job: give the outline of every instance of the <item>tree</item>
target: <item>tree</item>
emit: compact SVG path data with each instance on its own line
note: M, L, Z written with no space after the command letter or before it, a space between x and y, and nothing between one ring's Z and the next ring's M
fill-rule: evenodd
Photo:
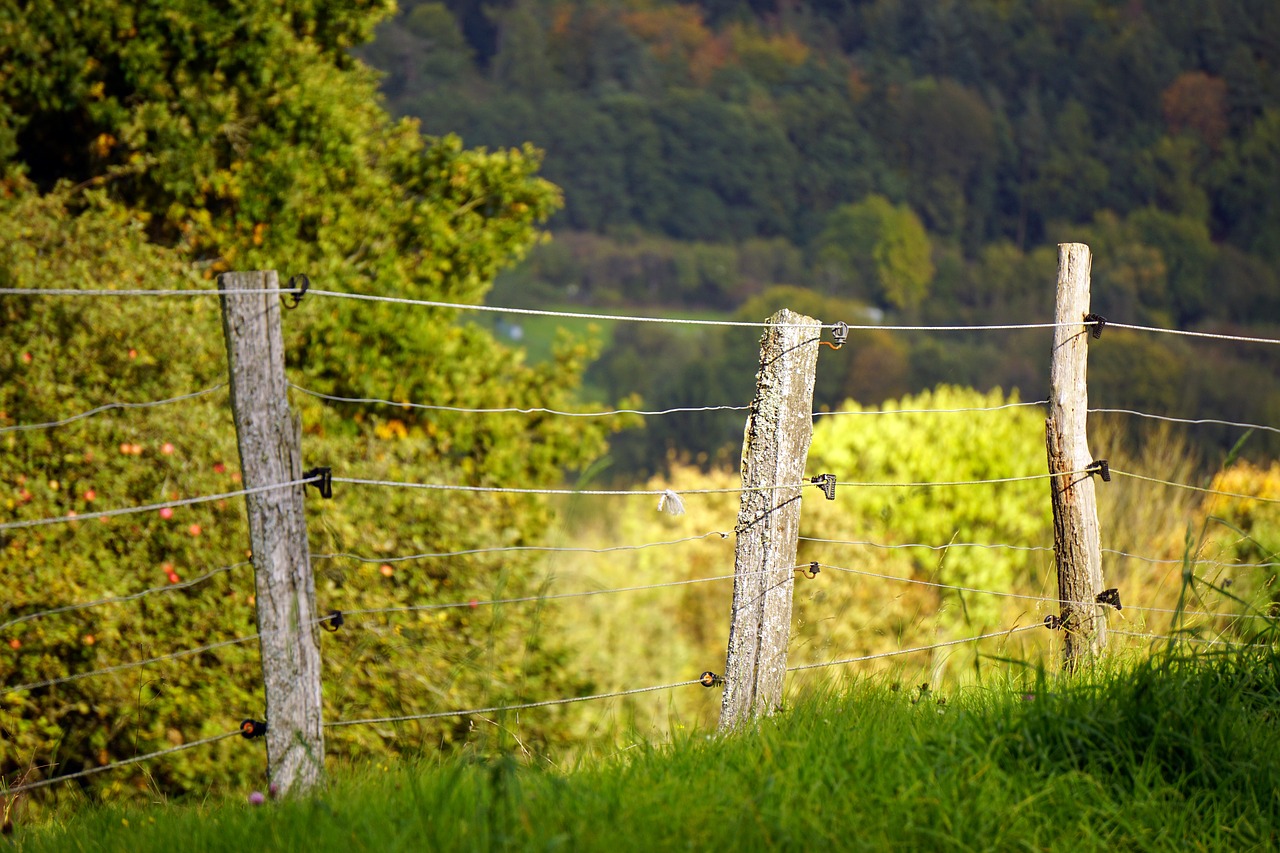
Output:
M810 248L815 264L826 279L826 288L833 290L852 286L851 296L875 299L876 304L897 309L912 309L925 299L935 271L928 237L921 222L906 205L894 205L883 196L872 195L858 203L837 208L828 218L825 226Z
M1227 229L1232 241L1241 247L1258 253L1273 261L1280 259L1280 140L1280 108L1268 108L1254 124L1246 136L1225 146L1224 158L1215 171L1215 214Z
M1189 71L1179 75L1161 95L1161 107L1166 124L1172 134L1177 135L1185 131L1196 134L1210 148L1216 150L1221 144L1228 130L1227 103L1227 86L1223 79L1211 76L1201 71Z
M840 410L867 414L823 417L816 423L808 461L812 471L844 472L840 479L886 483L964 481L1026 476L1044 469L1043 416L1031 408L952 415L931 413L927 410L1000 406L1018 399L998 390L987 393L941 385L934 390L885 402L882 407L864 407L851 400L840 404ZM887 545L916 544L943 548L952 542L1040 547L1052 539L1050 509L1042 481L1031 480L987 486L948 486L909 488L851 488L837 502L806 503L801 532L809 536L866 540ZM1008 590L1030 582L1046 564L1028 551L960 548L950 551L910 549L893 556L888 572L915 579L992 590ZM994 625L1002 603L990 596L962 596L952 607L943 609L939 620L949 625L965 622L989 628ZM880 631L920 630L910 613L903 619L893 606L873 610L867 619ZM855 565L846 548L822 560L844 566ZM834 537L829 531L857 531L846 537ZM807 608L801 608L801 619L809 621ZM859 566L863 556L869 552L857 550Z
M323 289L469 302L481 299L497 271L525 252L560 199L557 189L538 176L535 150L469 151L453 136L423 140L414 122L392 122L380 108L372 74L348 54L391 4L316 1L281 12L272 2L247 2L233 15L194 0L142 3L26 4L18 27L12 2L0 9L1 90L0 281L5 287L199 287L220 270L266 268L306 273ZM114 399L157 400L209 387L224 375L215 300L104 300L6 297L0 322L0 424L52 421ZM533 368L475 324L454 323L454 312L319 302L313 296L287 318L290 378L320 393L470 406L568 406L590 350L566 343L551 362ZM61 516L101 505L127 506L234 489L234 437L225 427L225 401L208 395L140 421L105 414L71 428L9 433L0 447L0 479L16 519ZM167 666L142 720L136 673L6 696L0 777L55 760L60 773L211 734L258 708L252 647L237 647ZM612 422L395 410L374 404L327 405L300 397L307 457L379 478L472 483L553 483L598 457ZM482 705L582 686L557 666L561 651L526 615L491 614L408 624L390 639L373 624L363 640L326 657L326 696L331 714L400 710L432 691L454 703ZM42 527L0 535L0 565L12 583L0 619L154 587L161 566L185 580L244 554L239 503L192 509L182 529L153 518ZM202 643L211 634L251 634L252 603L221 569L214 580L133 606L79 611L11 626L0 681L10 686ZM540 502L351 493L323 508L313 530L315 553L358 552L373 558L536 541L550 516ZM538 566L485 559L387 569L334 560L318 567L317 596L343 610L535 591ZM154 777L174 793L247 778L252 762L226 750L186 754ZM338 756L400 748L366 729L332 743ZM420 733L432 744L462 741L468 733L445 721ZM103 789L142 790L119 773ZM550 729L521 733L546 743Z

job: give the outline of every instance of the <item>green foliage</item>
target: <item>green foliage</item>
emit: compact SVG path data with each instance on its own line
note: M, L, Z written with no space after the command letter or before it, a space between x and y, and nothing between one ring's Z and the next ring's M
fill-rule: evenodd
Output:
M1280 227L1280 216L1275 207L1275 189L1280 182L1280 109L1271 104L1244 136L1229 143L1215 179L1220 191L1220 211L1238 247L1255 252L1273 262L1280 258L1280 238L1275 237Z
M910 1L818 4L802 13L747 3L609 3L532 0L503 5L482 26L483 5L457 0L449 3L477 55L474 73L430 92L400 86L409 69L436 61L431 49L386 63L394 109L504 146L529 137L546 148L569 197L566 220L576 227L612 227L615 223L580 225L578 204L599 191L595 160L621 161L626 181L610 180L607 195L620 204L621 222L704 240L741 236L746 222L806 243L824 215L873 191L908 201L935 235L978 243L1004 238L1022 247L1038 245L1054 221L1087 222L1099 208L1125 213L1151 204L1197 219L1247 249L1266 231L1248 211L1267 207L1266 111L1275 109L1280 77L1256 46L1275 27L1273 15L1259 14L1247 0L1149 3L1121 10L1102 0L1014 5L998 0L936 5ZM606 117L626 131L619 137L561 130L560 123L543 121L539 107L513 121L507 96L514 91L538 100L554 93L575 97L574 125L587 130ZM731 177L768 164L759 193L732 198ZM420 4L410 3L380 34L383 42L413 31ZM691 222L679 212L716 213L718 202L729 207L720 223ZM704 154L697 170L689 170L683 148L688 139ZM681 101L697 104L697 115L681 109ZM767 151L741 142L767 140Z
M848 400L839 410L855 413L823 417L815 426L808 467L813 472L832 472L845 482L837 502L807 501L802 526L804 535L828 539L868 540L888 545L913 544L944 546L952 542L1041 547L1052 538L1047 481L1037 479L991 485L927 486L880 488L855 484L956 482L1032 476L1044 470L1043 418L1035 408L1014 408L997 411L938 414L929 410L1003 406L1018 400L997 390L987 394L940 385L936 390L884 403L877 411ZM904 560L913 579L994 590L1033 586L1043 557L1026 551L958 547L952 551L911 550ZM987 596L962 597L958 607L944 611L943 621L961 620L989 629L1003 604ZM862 624L860 631L900 633L911 619L886 606L871 626ZM822 561L848 567L864 564L860 550L824 547ZM800 605L806 623L833 605L834 591ZM852 639L841 625L823 629L828 644L845 644Z
M882 196L873 195L857 203L837 208L828 218L825 226L815 240L812 249L819 272L826 278L822 285L830 292L849 292L895 309L912 309L924 301L935 272L932 260L929 239L919 218L905 205L894 205Z
M560 195L538 175L534 150L468 151L454 136L425 141L411 122L391 122L378 104L371 75L346 50L368 34L386 5L312 2L281 14L269 3L246 3L232 15L197 3L93 4L70 14L52 4L33 4L17 27L10 4L0 11L3 179L0 185L0 287L193 288L225 268L306 271L318 289L479 301L496 272L527 251ZM202 574L244 562L247 540L238 499L153 514L25 528L0 535L0 571L10 584L0 623L50 609L166 587L166 592L6 625L0 683L7 688L253 634L254 608L248 566ZM218 303L209 297L126 299L19 298L0 304L0 427L49 422L116 400L146 402L189 393L225 381ZM566 340L540 365L445 311L413 311L311 298L284 319L290 379L319 393L469 406L568 408L592 348ZM472 557L379 565L392 556L534 542L545 533L551 513L537 500L351 491L312 509L313 553L356 553L375 562L316 558L318 607L348 612L536 593L544 570L535 562ZM93 766L235 728L239 719L263 713L256 645L243 642L180 659L0 696L0 778ZM578 690L583 681L561 667L564 649L533 609L385 613L324 640L327 719L493 704ZM225 391L146 411L112 411L52 429L0 433L0 501L16 521L237 490L239 474ZM305 458L372 479L512 485L551 484L594 461L619 421L399 411L372 404L326 405L299 393ZM228 741L159 766L90 779L94 794L185 793L242 783L261 772L261 753ZM400 733L360 727L329 738L334 758L484 741L485 732L445 719ZM530 744L560 737L549 728L523 732Z

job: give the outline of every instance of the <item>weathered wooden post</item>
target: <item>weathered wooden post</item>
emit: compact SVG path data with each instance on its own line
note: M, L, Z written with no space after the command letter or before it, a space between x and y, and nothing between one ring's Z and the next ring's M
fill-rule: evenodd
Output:
M270 786L281 794L303 792L320 781L324 764L320 658L302 485L247 494L248 520L256 585L256 599L267 716L266 745ZM276 271L226 273L219 277L233 411L245 488L253 489L302 479L299 424L288 406L278 278Z
M783 309L770 318L762 340L756 392L746 424L741 466L743 490L736 532L735 579L720 726L722 731L749 719L774 712L780 704L786 669L799 527L801 488L812 431L812 404L821 325L817 320Z
M1075 671L1085 659L1099 653L1106 642L1105 606L1096 603L1102 587L1099 522L1092 474L1080 473L1094 466L1087 442L1087 362L1089 333L1098 327L1089 325L1091 252L1085 244L1060 243L1054 339L1051 363L1051 391L1046 439L1054 524L1054 545L1061 611L1057 624L1064 631L1064 663L1067 671Z

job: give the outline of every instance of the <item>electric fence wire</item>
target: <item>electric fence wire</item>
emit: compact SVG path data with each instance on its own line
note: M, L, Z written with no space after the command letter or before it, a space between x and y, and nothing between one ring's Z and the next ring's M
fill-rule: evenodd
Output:
M1200 558L1194 558L1189 561L1191 565L1217 568L1238 569L1267 569L1280 567L1280 562L1230 562ZM1155 558L1134 554L1116 549L1102 548L1101 553L1132 559L1154 565L1185 565L1188 561L1182 558Z
M1172 635L1137 632L1108 628L1108 633L1137 638L1142 638L1154 640L1178 642L1186 642L1242 648L1269 648L1276 642L1262 643L1239 642L1217 639L1209 639L1186 635Z
M505 487L404 482L340 477L331 477L332 482L368 486L415 489L491 493L603 496L661 496L674 492L678 495L711 494L797 490L822 484L813 481L762 487L735 487L677 490L603 490ZM1000 484L1047 479L1054 477L1085 475L1093 473L1086 469L1055 474L1050 473L998 478L948 481L894 482L838 482L842 486L872 488L929 488Z
M98 297L172 297L195 296L217 296L241 294L264 295L301 295L303 291L297 288L281 288L232 291L224 291L214 288L169 289L88 289L66 288L0 288L0 295L13 296L75 296Z
M695 413L721 411L745 411L750 409L750 405L715 405L676 407L657 410L622 409L582 412L560 410L544 407L467 407L426 404L372 397L348 397L323 393L289 382L290 387L306 395L329 401L347 403L376 404L408 409L474 414L514 413L523 414L545 414L569 417L602 417L620 415L657 416L680 413ZM991 412L1022 407L1048 405L1048 400L1038 401L1018 402L986 407L966 407L947 409L896 409L853 411L815 411L813 417L845 415L947 414Z
M1009 550L1029 552L1053 552L1053 547L1037 546L1023 546L1001 543L990 544L984 543L960 542L949 543L945 545L933 545L920 543L887 544L866 540L846 540L801 536L798 540L816 543L868 547L887 550L906 549L925 549L935 551L945 551L951 548L972 548L994 550Z
M869 540L847 540L801 536L798 540L824 544L866 547L883 550L924 549L934 551L945 551L955 548L971 548L991 550L1007 550L1029 552L1053 553L1054 549L1050 546L1032 546L996 543L953 542L941 545L918 543L885 544ZM1220 568L1252 569L1280 567L1280 562L1232 562L1195 558L1190 561L1193 565ZM1110 548L1101 548L1101 553L1135 560L1155 565L1183 565L1186 561L1180 558L1154 558Z
M339 477L331 477L332 482L378 487L486 493L559 495L602 496L662 496L670 494L675 490L608 490L537 488L527 488L403 482ZM784 491L796 490L819 485L811 482L756 487L734 487L679 490L678 495Z
M1205 332L1164 328L1115 322L1108 320L1105 324L1110 327L1162 334L1167 334L1207 339L1274 345L1280 344L1280 340L1269 338Z
M554 546L499 546L443 552L432 552L390 557L370 557L349 553L312 554L312 560L349 559L364 563L393 563L426 559L512 552L583 553L599 554L626 551L636 551L651 548L669 546L707 539L714 536L726 539L732 534L722 531L712 531L707 533L673 540L598 548Z
M48 429L62 426L108 411L118 409L143 409L161 406L205 396L228 386L224 382L203 390L166 399L147 402L114 402L102 405L90 410L58 420L44 423L28 424L0 427L0 434L11 432Z
M770 324L763 322L670 318L558 311L460 303L358 293L312 289L305 291L316 296L457 310L467 310L507 314L560 317L570 319L642 322L708 326L761 328ZM0 295L19 296L92 296L117 297L221 296L227 293L218 289L87 289L65 288L0 288ZM1079 323L1031 323L946 325L821 324L820 328L833 329L841 326L851 331L991 331L1040 329L1096 325L1099 321L1090 320ZM1107 320L1105 325L1115 328L1155 333L1250 343L1280 344L1280 339L1164 328ZM242 292L263 295L301 295L304 291L299 288L274 288ZM808 324L776 324L781 326L808 327Z
M1272 498L1242 493L1225 491L1169 481L1119 470L1111 467L1110 474L1127 477L1138 480L1202 493L1248 500L1254 500L1266 503L1280 503L1280 498Z
M210 744L241 734L239 730L227 732L126 759L32 782L8 787L0 790L0 795L11 797L24 792L59 783L70 781L90 775L108 771Z
M153 504L63 516L16 521L0 524L0 531L20 529L53 524L68 523L114 517L204 503L298 486L318 481L319 476L313 476L287 482L262 486L230 492L176 500Z
M341 612L344 618L351 616L433 611L449 609L468 608L472 609L483 606L497 606L511 604L547 602L595 596L662 589L728 580L733 580L736 576L767 574L775 570L763 570L750 572L689 579L626 587L527 596L514 598L416 605L406 605L393 607L345 610ZM321 622L331 617L325 617L316 621Z
M249 636L230 639L143 660L127 662L90 671L8 687L0 691L0 696L59 685L101 675L109 674L152 664L174 660L218 649L249 642L260 638L261 634L254 634Z
M744 411L751 407L746 405L715 405L691 407L676 407L659 410L620 409L604 411L579 412L540 407L465 407L417 403L377 398L361 398L340 396L317 392L290 382L289 387L309 396L333 402L388 405L397 408L470 414L544 414L567 417L595 418L620 415L659 416L680 413L692 413L722 411Z
M475 709L443 711L420 714L332 721L324 723L325 728L347 727L347 726L409 722L450 717L500 713L622 697L672 689L686 686L703 684L699 679L693 679L669 684L659 685L581 696Z
M1152 414L1134 410L1115 408L1089 408L1088 413L1121 414L1167 422L1188 425L1216 425L1280 433L1280 428L1264 425L1213 419L1188 419Z
M821 568L843 573L952 591L1018 599L1054 605L1066 605L1086 607L1097 606L1097 601L1073 601L1038 595L985 589L897 576L833 565L819 562ZM1125 610L1173 615L1180 615L1214 618L1241 619L1256 619L1271 620L1264 614L1230 613L1154 607L1130 604L1124 604Z
M882 409L860 410L819 411L813 412L813 417L836 416L887 415L912 414L944 414L993 412L1014 408L1048 406L1049 400L1014 402L1000 405L983 407L967 407L944 409Z
M757 321L733 321L604 314L521 308L449 302L313 289L308 292L316 296L457 310L465 310L517 315L544 316L577 319L723 327L762 328L772 324ZM1055 328L1061 326L1093 325L1094 320L1081 324L1067 323L994 324L988 325L936 325L820 324L820 328L829 329L842 328L852 331L992 331ZM812 328L811 324L793 323L789 324L773 324L777 327Z
M1033 625L1019 626L1004 630L987 633L973 637L963 638L917 647L829 661L789 666L786 671L791 672L802 671L874 660L934 650L947 647L971 643L998 637L1006 637L1016 633L1030 630L1041 629L1042 625Z
M109 597L81 603L71 604L28 614L0 623L0 631L36 619L58 614L77 611L112 604L123 603L143 598L150 595L177 591L195 586L217 575L251 564L251 560L241 562L216 568L188 580L145 589L131 594Z

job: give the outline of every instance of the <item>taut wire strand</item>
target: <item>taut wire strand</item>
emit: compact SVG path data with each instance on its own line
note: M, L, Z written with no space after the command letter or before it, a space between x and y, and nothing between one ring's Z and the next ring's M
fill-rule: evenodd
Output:
M278 484L274 484L212 495L177 500L153 504L65 516L11 522L0 524L0 531L33 527L52 524L77 522L159 510L203 503L303 485L315 481L317 477L310 477Z
M662 496L667 490L593 490L538 488L496 487L419 483L351 478L333 477L331 482L381 487L470 492L560 495L608 496ZM723 488L679 490L679 495L700 494L713 494L795 490L817 485L809 482L763 487L729 487Z
M252 563L247 560L213 569L197 577L188 580L150 588L131 594L104 598L87 602L62 606L43 611L23 615L0 624L0 631L21 623L48 616L111 604L128 602L153 594L176 591L199 584L217 575Z
M1093 413L1122 414L1172 423L1191 425L1217 425L1280 433L1280 428L1265 425L1245 423L1214 419L1189 419L1158 415L1128 409L1110 408L1092 408L1087 411Z
M1143 481L1208 494L1251 500L1268 503L1280 503L1280 498L1271 498L1247 494L1194 486L1131 473L1112 468L1109 470L1114 475L1124 476Z
M196 398L210 394L226 387L227 383L223 382L204 390L157 401L145 402L114 402L102 405L90 410L56 421L34 424L23 424L4 427L0 427L0 434L9 432L45 429L63 426L100 413L115 409L139 409L155 407Z
M715 536L726 539L733 534L723 531L712 531L707 533L674 540L599 548L551 546L499 546L447 552L433 552L382 558L368 557L350 553L312 554L312 560L327 559L350 559L365 563L394 563L422 559L443 558L494 553L517 552L578 553L591 553L595 554L641 550L703 540Z
M249 642L260 638L259 633L253 635L221 641L199 647L138 661L128 662L91 671L6 688L0 691L0 696L23 691L44 688L100 675L108 674L155 663L178 659L216 649Z
M1209 339L1251 343L1272 344L1280 344L1280 340L1267 338L1185 330L1171 329L1115 322L1108 320L1107 325L1111 327L1140 331Z
M76 772L11 787L0 790L0 794L11 795L67 781L137 763L220 741L240 734L239 729L198 740L100 766L84 769Z
M700 680L695 679L675 683L583 696L477 709L445 711L413 715L333 721L324 723L325 728L370 724L398 723L458 716L498 713L628 696L701 684Z
M152 297L246 295L297 295L301 293L301 289L281 288L239 291L225 291L214 288L170 289L86 289L64 288L0 288L0 295L20 296L80 296L103 297Z
M792 672L867 661L927 651L947 647L975 642L996 637L1006 637L1019 632L1030 630L1041 629L1042 625L1037 624L1015 627L1010 629L918 647L817 663L788 666L787 671Z
M861 410L823 411L814 412L813 417L828 416L892 415L905 414L946 414L991 412L1022 407L1047 406L1049 401L1045 400L1036 401L1018 402L986 407L967 407L948 409L883 409Z
M779 327L812 328L811 324L771 324L766 322L711 320L570 312L424 300L387 296L311 289L310 293L319 296L396 304L519 315L546 316L578 319L708 326L762 328L771 325ZM849 331L987 331L1055 328L1061 325L1086 325L1090 324L1027 323L1021 324L912 326L905 325L843 324ZM822 329L836 329L839 324L819 324Z
M304 394L328 401L348 403L377 404L400 408L468 414L544 414L568 417L603 417L619 415L658 416L679 413L690 413L720 411L745 411L751 407L744 405L716 405L693 407L676 407L658 410L623 409L587 412L577 412L540 407L466 407L416 403L378 398L361 398L338 396L314 391L290 382L288 386Z

